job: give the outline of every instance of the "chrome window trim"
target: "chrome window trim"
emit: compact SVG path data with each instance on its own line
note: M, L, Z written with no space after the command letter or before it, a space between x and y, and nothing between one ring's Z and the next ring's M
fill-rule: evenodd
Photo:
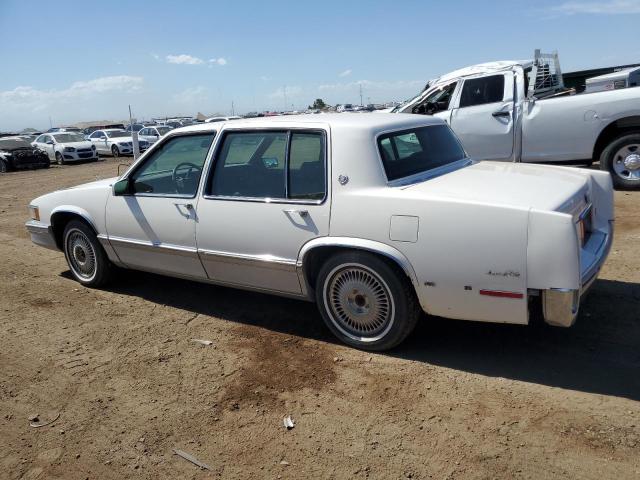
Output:
M214 139L213 151L211 152L207 167L206 178L203 174L201 187L202 193L201 198L208 200L235 201L245 202L283 204L314 205L323 205L329 197L329 153L328 130L320 127L284 127L279 129L272 127L251 128L243 127L238 127L234 128L224 128ZM224 139L227 133L252 133L255 132L274 132L287 134L287 146L285 152L285 168L288 168L288 160L291 138L293 133L321 133L323 142L323 149L325 181L323 198L319 200L311 200L280 198L213 195L207 193L209 185L215 172L215 166L217 162L219 153L223 145ZM288 195L288 175L285 175L285 195Z

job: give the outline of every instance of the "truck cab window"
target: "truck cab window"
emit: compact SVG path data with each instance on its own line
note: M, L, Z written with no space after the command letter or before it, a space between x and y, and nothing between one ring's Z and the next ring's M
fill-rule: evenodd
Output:
M457 85L457 81L448 85L443 86L430 93L423 101L413 106L410 112L416 114L432 115L433 114L441 111L445 111L449 109L450 102Z
M505 78L503 74L500 74L465 80L462 90L460 100L460 108L499 102L503 100L504 96Z

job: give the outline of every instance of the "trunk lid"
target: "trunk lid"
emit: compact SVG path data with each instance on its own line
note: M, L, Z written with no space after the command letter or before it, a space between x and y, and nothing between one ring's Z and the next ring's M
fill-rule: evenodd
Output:
M572 168L514 163L484 161L426 181L402 187L409 193L473 202L550 211L558 211L575 215L582 211L587 201L589 177L577 169Z

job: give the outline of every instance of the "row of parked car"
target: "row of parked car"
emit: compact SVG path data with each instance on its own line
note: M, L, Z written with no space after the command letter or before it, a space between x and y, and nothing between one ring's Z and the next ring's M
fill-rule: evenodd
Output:
M62 165L70 162L85 161L97 161L100 155L110 155L114 157L119 157L125 155L133 155L133 145L132 130L136 131L137 125L133 124L126 128L106 128L93 131L85 135L80 129L68 128L55 128L48 132L36 136L22 135L0 138L0 173L18 169L31 168L48 168L52 162ZM143 152L174 128L167 125L159 125L149 126L141 125L137 130L138 134L139 150Z

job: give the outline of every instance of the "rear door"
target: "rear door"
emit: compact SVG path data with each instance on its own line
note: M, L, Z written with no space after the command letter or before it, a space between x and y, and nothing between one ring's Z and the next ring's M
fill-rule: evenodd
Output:
M275 130L227 130L219 140L205 187L205 196L198 201L196 234L199 253L209 278L217 282L289 294L300 295L303 290L298 278L296 265L300 248L312 238L328 235L330 206L328 186L328 131L323 129L281 129Z
M508 161L513 159L514 145L514 77L513 72L503 72L498 74L486 75L464 79L461 90L451 115L451 127L460 139L470 157L479 160L503 160Z

